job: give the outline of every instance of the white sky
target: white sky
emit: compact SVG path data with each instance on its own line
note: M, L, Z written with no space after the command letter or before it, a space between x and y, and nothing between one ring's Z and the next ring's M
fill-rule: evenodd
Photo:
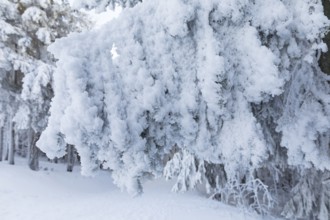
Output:
M94 28L98 28L109 21L113 19L118 17L122 10L122 8L118 6L117 6L115 10L113 11L109 9L108 9L105 11L100 13L96 13L95 10L88 11L83 9L80 10L88 14L92 20L93 22L94 20L95 24ZM71 6L74 0L68 0L68 1Z
M95 10L89 11L85 11L86 13L90 15L92 20L95 22L95 27L93 28L98 28L109 21L113 19L118 17L122 10L122 8L120 7L116 7L115 11L113 11L108 9L107 11L99 13L96 13Z

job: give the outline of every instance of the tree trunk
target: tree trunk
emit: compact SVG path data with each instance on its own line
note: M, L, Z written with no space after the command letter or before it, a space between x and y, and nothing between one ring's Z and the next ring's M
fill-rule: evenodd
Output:
M5 155L4 160L7 161L8 161L9 155L10 142L10 138L8 136L10 135L8 134L10 131L10 124L11 124L9 120L7 120L6 125L6 127L4 131L4 153L5 153L4 157Z
M320 58L319 61L319 65L322 71L327 74L330 75L330 31L325 37L324 39L323 39L326 44L328 48L328 50L326 53L322 53ZM324 9L324 13L330 20L330 1L328 0L322 0L322 2Z
M67 172L71 172L73 171L74 161L74 145L67 144Z
M53 161L56 165L58 162L58 158L56 156L53 160Z
M13 165L15 164L14 160L15 152L15 123L13 122L11 122L10 131L11 132L10 135L10 140L11 138L9 149L9 164Z
M9 153L8 145L6 145L5 154L4 160L7 161L8 161L8 157Z
M1 127L0 132L0 160L1 162L3 157L3 153L4 145L3 147L4 143L4 129L5 128Z
M26 156L29 164L30 157L30 153L31 147L33 140L33 133L34 133L32 129L30 129L32 128L28 129L27 134L27 145Z
M40 132L36 132L36 134L33 130L32 138L32 142L29 147L30 148L29 153L29 161L28 163L31 170L37 171L39 168L39 150L36 145L36 143L39 139L41 134Z

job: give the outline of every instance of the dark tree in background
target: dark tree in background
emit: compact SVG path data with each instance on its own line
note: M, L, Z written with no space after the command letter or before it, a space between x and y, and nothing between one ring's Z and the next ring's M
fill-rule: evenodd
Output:
M329 75L330 75L330 38L330 33L329 31L323 40L327 44L328 50L326 53L322 53L321 58L320 56L319 64L323 72ZM328 0L322 0L323 5L324 9L324 13L330 20L330 1Z

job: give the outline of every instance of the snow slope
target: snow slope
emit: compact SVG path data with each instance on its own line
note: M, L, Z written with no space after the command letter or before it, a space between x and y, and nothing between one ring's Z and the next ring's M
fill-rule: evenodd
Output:
M122 192L112 184L111 176L104 171L94 178L90 178L82 177L76 167L74 173L67 173L63 165L43 163L42 170L38 172L32 172L23 162L19 160L18 165L12 166L4 162L0 162L0 219L3 220L40 220L67 220L72 220L76 219L83 220L163 220L181 220L186 219L193 220L198 219L213 220L257 220L261 218L244 212L233 207L227 206L203 197L195 192L191 192L183 194L177 194L170 191L173 183L162 180L154 181L145 184L145 190L143 195L134 199L126 193Z

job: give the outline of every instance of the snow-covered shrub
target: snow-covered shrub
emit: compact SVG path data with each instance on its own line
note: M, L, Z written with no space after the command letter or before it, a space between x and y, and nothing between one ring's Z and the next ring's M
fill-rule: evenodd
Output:
M204 167L204 163L200 163L195 157L186 150L184 150L174 154L172 158L166 164L164 168L164 175L166 179L170 179L175 176L177 177L177 181L174 187L173 186L173 191L177 192L179 191L183 192L195 188L197 184L202 183L205 173Z

